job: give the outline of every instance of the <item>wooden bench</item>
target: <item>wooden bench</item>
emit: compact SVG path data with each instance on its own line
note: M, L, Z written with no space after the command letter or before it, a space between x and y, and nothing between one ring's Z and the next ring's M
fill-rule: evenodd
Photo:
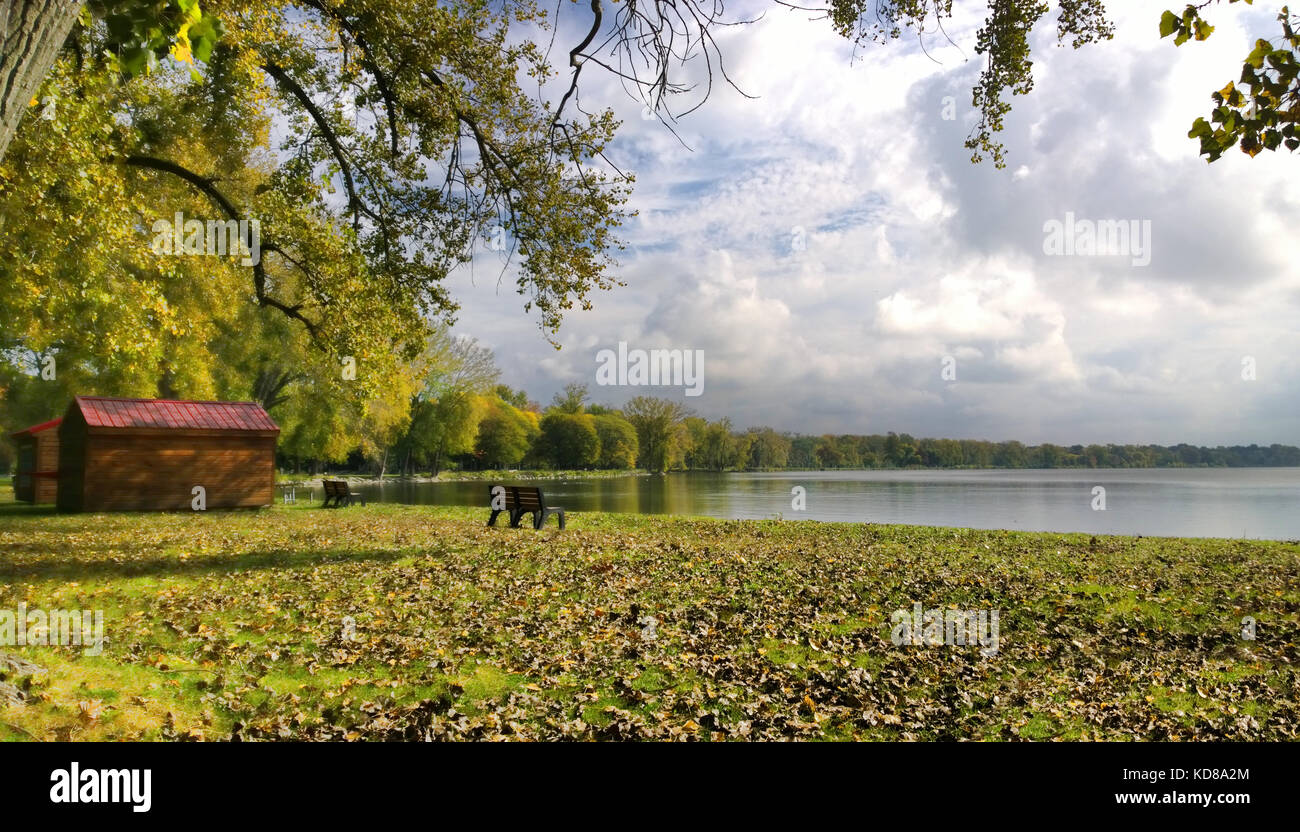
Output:
M534 529L541 529L549 516L556 515L560 530L565 529L565 510L561 507L547 505L541 488L529 487L504 486L494 484L489 487L489 496L491 512L487 525L494 526L498 516L503 512L508 513L511 527L518 528L524 514L532 514Z
M352 504L355 499L359 499L364 507L365 504L365 496L357 492L351 492L349 485L346 481L323 480L325 499L322 507L339 507Z

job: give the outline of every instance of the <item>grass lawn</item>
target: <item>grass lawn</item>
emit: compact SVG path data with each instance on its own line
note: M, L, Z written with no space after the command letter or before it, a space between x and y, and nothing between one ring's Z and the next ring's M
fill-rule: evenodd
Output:
M0 608L103 609L109 643L98 657L78 647L0 647L47 669L43 674L0 673L27 701L0 708L0 739L530 739L535 738L816 739L1295 739L1300 699L1300 546L1295 543L1089 536L782 521L726 521L596 514L571 515L568 531L483 527L487 510L380 505L328 510L302 506L233 513L64 515L12 503L11 490L0 489ZM973 646L894 646L889 615L916 602L931 607L1000 610L1000 650L986 658ZM1240 638L1242 617L1257 619L1257 640Z

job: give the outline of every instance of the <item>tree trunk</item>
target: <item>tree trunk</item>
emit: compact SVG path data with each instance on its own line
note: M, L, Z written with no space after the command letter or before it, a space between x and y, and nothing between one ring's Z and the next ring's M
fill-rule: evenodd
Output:
M79 0L6 0L0 7L0 31L4 39L0 47L0 159L4 155L33 97L52 66L76 20L82 4Z

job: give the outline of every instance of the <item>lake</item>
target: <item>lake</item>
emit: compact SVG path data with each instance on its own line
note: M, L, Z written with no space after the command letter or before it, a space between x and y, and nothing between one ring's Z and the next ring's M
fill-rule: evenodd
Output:
M1129 535L1240 537L1300 540L1300 468L1177 469L932 470L826 471L762 473L682 473L669 475L509 482L540 485L548 500L573 512L591 511L745 518L781 517L797 519ZM353 484L370 501L444 505L483 505L486 513L487 482L388 482ZM806 510L792 510L792 488L806 489ZM1104 510L1094 510L1097 486L1104 488Z

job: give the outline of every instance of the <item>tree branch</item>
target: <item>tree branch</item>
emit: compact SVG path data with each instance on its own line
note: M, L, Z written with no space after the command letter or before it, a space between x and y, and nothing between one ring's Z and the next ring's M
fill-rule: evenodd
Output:
M586 60L580 60L581 53L588 47L598 33L602 20L602 11L600 0L590 0L590 7L594 16L592 24L584 39L570 51L569 62L574 69L571 79L571 84L558 105L555 118L552 124L552 130L559 126L565 106L569 100L576 92L580 74Z
M281 67L272 61L268 60L261 66L277 83L294 97L307 111L322 133L341 169L349 199L348 204L349 210L353 215L354 229L359 231L360 211L364 210L357 193L349 160L334 130L330 126L323 113L303 88Z
M242 221L247 219L235 207L228 197L216 187L212 178L202 176L182 166L171 161L143 155L129 155L124 157L111 157L105 161L122 163L131 166L171 174L184 180L211 199L231 220ZM276 308L287 316L300 322L304 325L313 341L319 343L319 332L316 324L301 313L302 304L289 305L266 294L266 275L261 259L251 267L254 274L254 287L259 306ZM276 244L266 244L261 246L262 251L275 251L293 262Z

